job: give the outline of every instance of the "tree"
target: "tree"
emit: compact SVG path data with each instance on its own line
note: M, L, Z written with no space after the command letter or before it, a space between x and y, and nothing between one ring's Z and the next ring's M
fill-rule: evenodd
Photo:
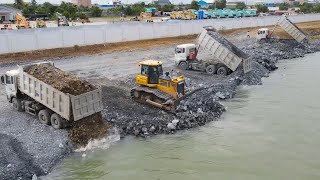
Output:
M102 10L98 7L93 7L89 10L91 11L91 15L94 17L101 17L102 13Z
M319 13L320 11L320 5L316 5L314 6L312 11L316 13Z
M259 5L257 5L256 8L257 8L257 12L260 12L265 13L269 11L267 6Z
M246 9L246 4L244 2L240 2L236 4L236 9L241 9L239 10Z
M37 6L37 4L36 0L32 0L31 2L32 6L35 6L33 7Z
M18 9L23 9L24 7L24 1L22 0L15 0L14 6Z
M190 5L189 9L193 9L198 10L200 6L199 6L197 1L196 0L192 0L191 4Z
M312 5L307 3L303 3L300 7L300 11L305 13L309 13L312 12L313 6Z
M217 9L221 9L226 8L226 0L217 0L216 5L215 5Z
M35 9L35 13L38 14L47 14L45 9L43 7L39 6Z
M80 13L79 16L80 19L87 19L87 18L86 14L82 13Z
M279 6L279 10L288 10L288 6L285 4L280 4Z
M124 14L129 15L133 15L133 11L131 7L129 6L127 6L124 11Z
M70 13L69 12L65 10L62 15L69 19L70 17Z
M164 5L161 9L161 11L168 12L170 12L174 10L174 5L172 4L166 4L168 5Z
M46 2L42 4L42 6L45 10L47 15L48 14L53 15L55 12L57 8L57 6L55 6L48 2Z

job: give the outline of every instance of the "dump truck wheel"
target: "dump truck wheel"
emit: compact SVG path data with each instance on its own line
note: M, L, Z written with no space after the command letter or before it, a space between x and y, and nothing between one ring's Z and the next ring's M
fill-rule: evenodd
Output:
M185 61L181 62L180 62L178 66L179 68L183 70L187 70L188 68L187 62L183 62Z
M206 70L206 73L210 74L214 74L216 71L216 69L214 65L211 65L207 66L205 70Z
M64 126L62 118L57 114L55 113L51 115L51 124L53 128L58 129L62 129Z
M44 124L49 125L51 124L50 115L49 111L46 109L42 109L44 110L40 110L38 114L38 118L40 122L40 123Z
M13 108L17 111L22 112L23 110L22 104L21 100L17 99L18 98L13 98L12 101Z
M217 71L217 74L223 76L227 76L228 72L227 68L223 66L221 67L219 67Z

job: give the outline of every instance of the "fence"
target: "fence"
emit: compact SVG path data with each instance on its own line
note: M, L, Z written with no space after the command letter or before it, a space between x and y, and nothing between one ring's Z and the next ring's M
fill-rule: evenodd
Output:
M122 23L102 25L64 27L56 28L34 29L25 29L10 31L0 31L0 54L36 50L69 47L77 45L81 46L86 45L120 42L167 37L181 36L200 33L203 26L213 26L219 29L228 29L252 27L273 25L278 21L279 17L275 16L268 16L264 17L232 18L222 19L214 19L191 21L179 21L152 23L135 22L133 23ZM289 19L293 21L294 23L320 20L320 14L307 14L303 15L289 16Z

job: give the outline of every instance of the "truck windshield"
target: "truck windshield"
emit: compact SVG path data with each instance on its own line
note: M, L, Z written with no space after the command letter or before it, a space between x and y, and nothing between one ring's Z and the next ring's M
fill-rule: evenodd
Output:
M185 49L184 51L184 48L176 48L175 52L178 54L179 53L184 53Z
M13 84L13 78L11 76L7 76L6 74L6 84Z

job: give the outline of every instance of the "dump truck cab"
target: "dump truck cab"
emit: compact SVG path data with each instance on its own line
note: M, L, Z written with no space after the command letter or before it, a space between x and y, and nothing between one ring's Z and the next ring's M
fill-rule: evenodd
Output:
M262 28L258 30L257 35L257 40L266 39L270 37L269 34L269 29L267 28Z
M5 86L6 94L9 101L11 102L13 97L17 97L18 90L17 83L18 85L17 81L19 73L19 71L17 70L10 70L5 73L5 75L2 75L1 78L1 84Z
M160 90L161 91L167 94L169 94L174 98L176 99L180 96L184 95L184 80L183 76L172 78L169 76L169 72L163 73L162 62L155 60L147 60L139 63L140 68L141 66L141 71L139 75L137 75L136 80L136 84L147 87Z
M196 60L197 52L197 46L194 44L180 44L182 45L177 45L175 49L175 64L179 66L184 66L188 63L185 62L189 61ZM181 69L187 69L187 67L181 67Z

